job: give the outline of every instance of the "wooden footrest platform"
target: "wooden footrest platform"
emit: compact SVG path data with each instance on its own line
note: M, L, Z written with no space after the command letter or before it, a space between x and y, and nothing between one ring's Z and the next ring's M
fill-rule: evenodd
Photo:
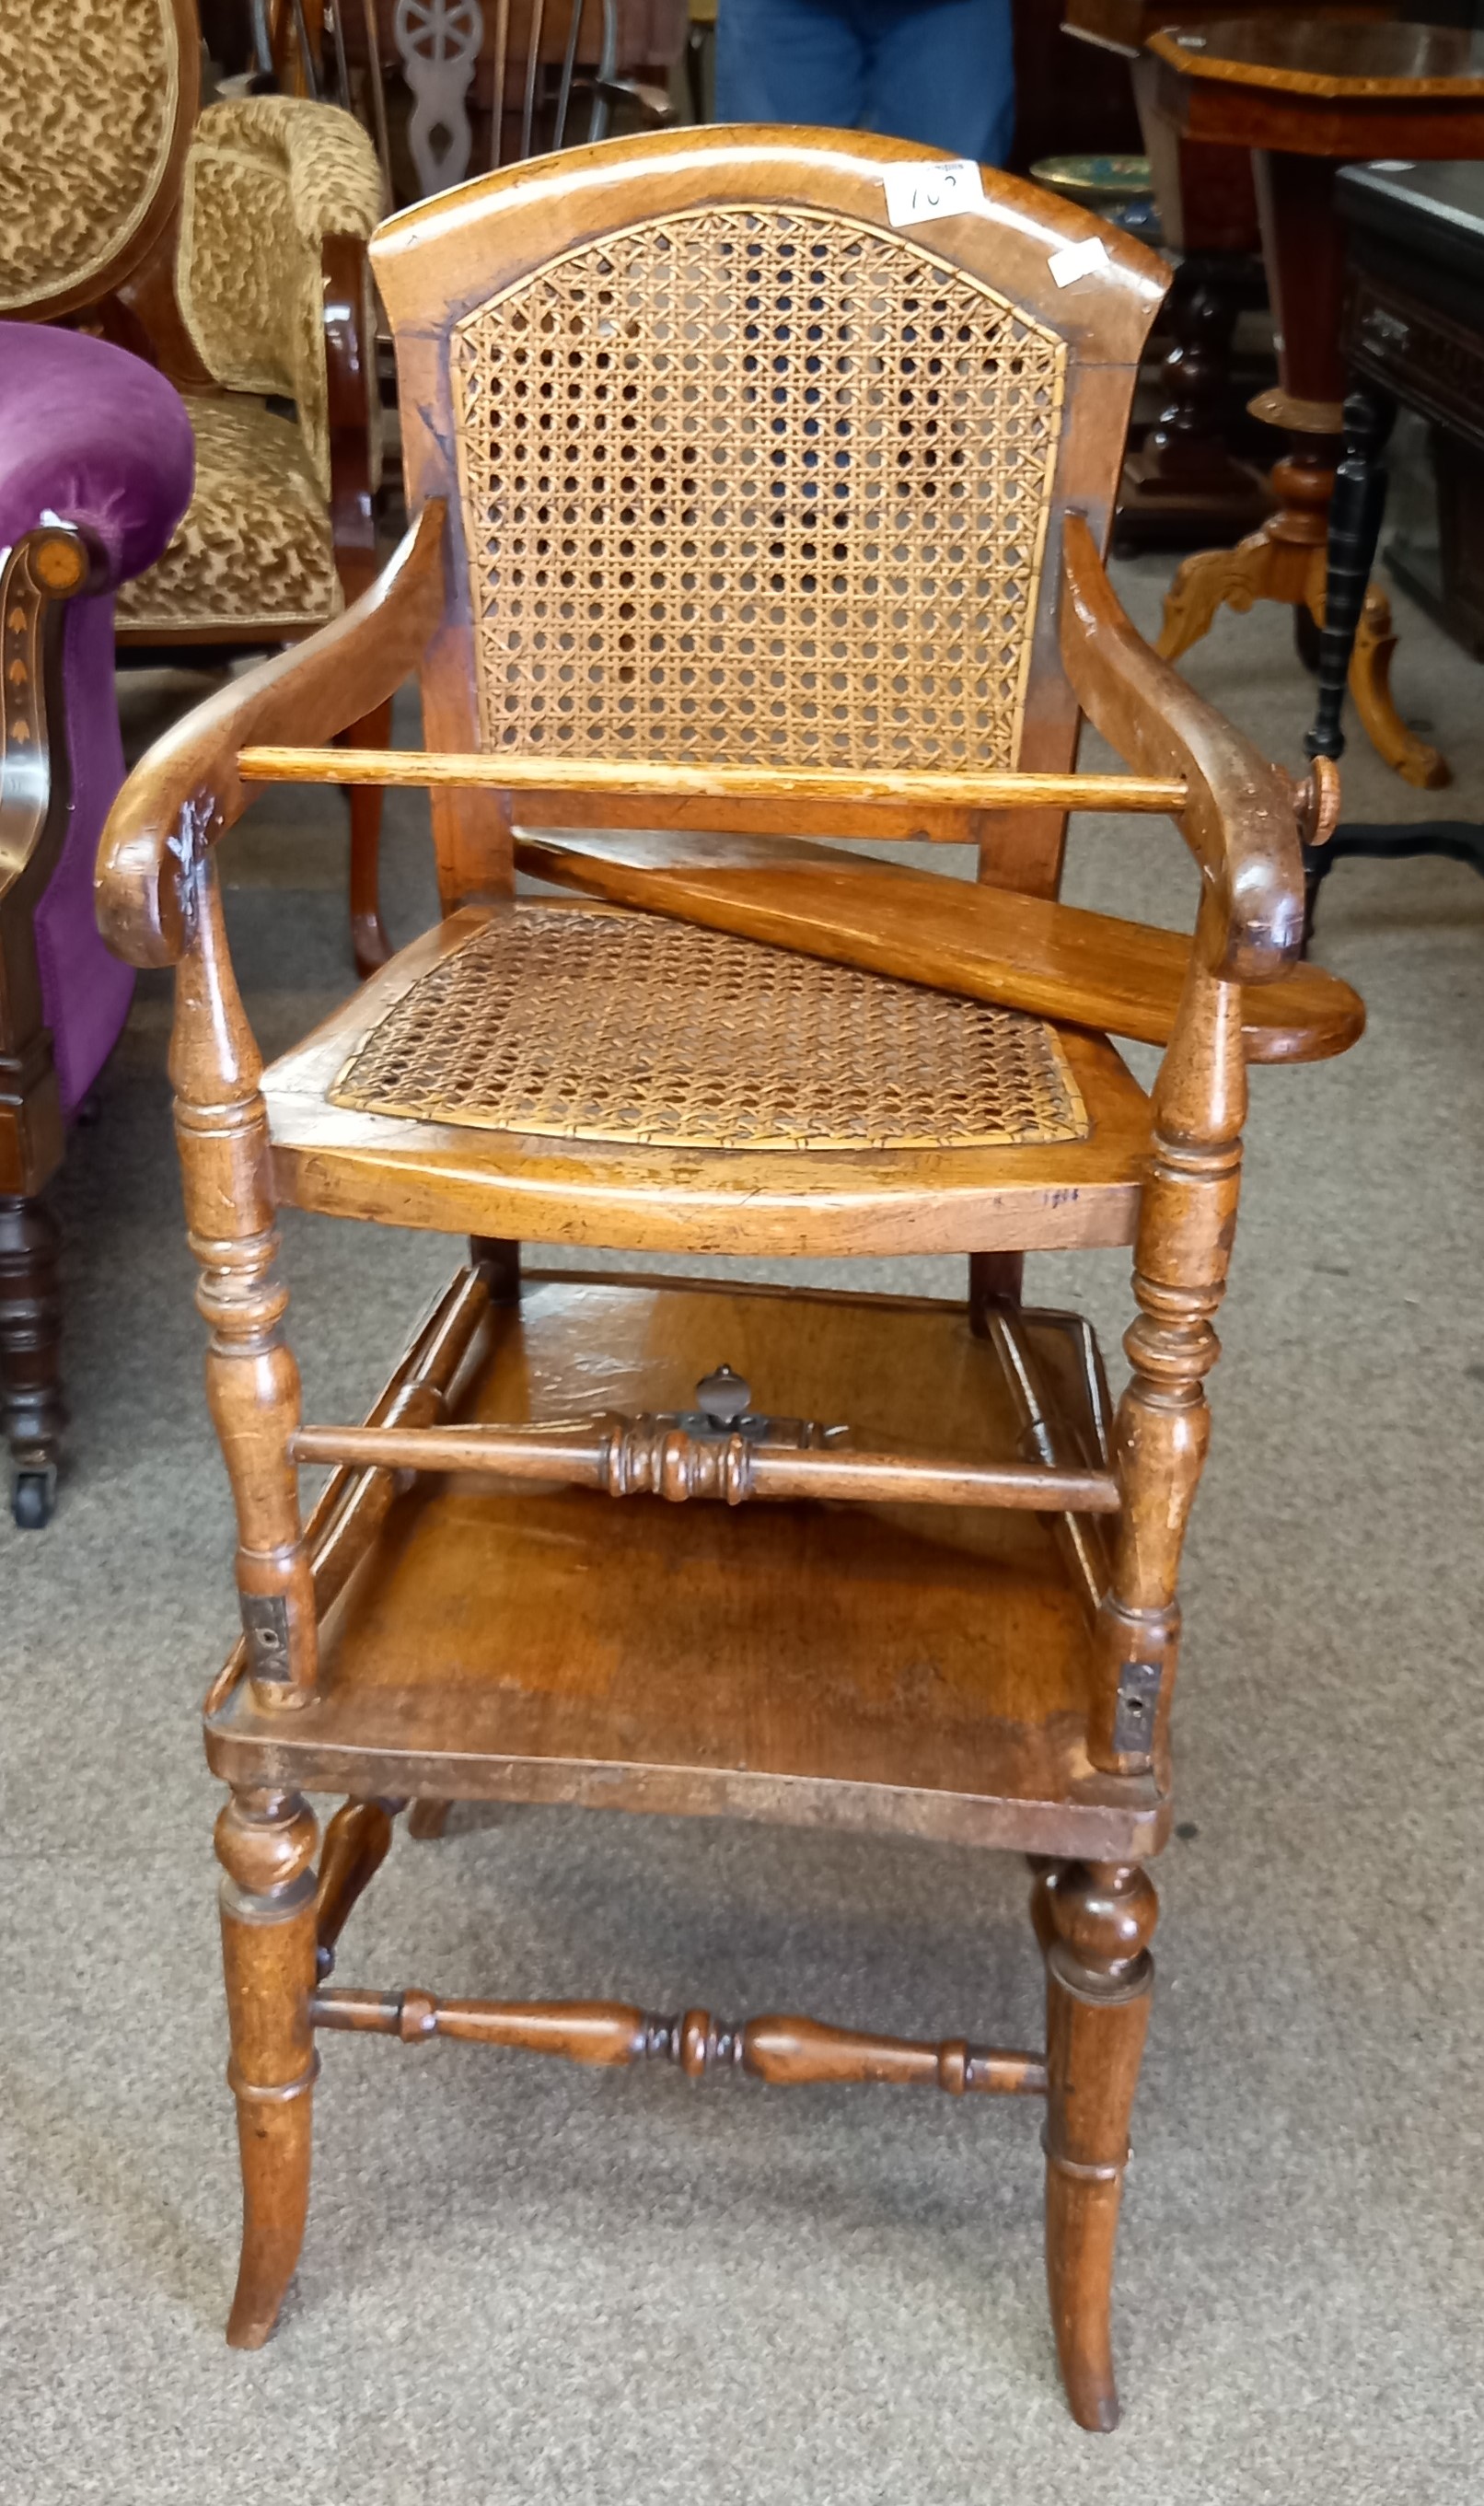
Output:
M209 1762L227 1781L397 1797L548 1801L837 1825L1096 1860L1134 1860L1159 1847L1168 1808L1154 1777L1112 1778L1093 1769L1084 1746L1090 1645L1087 1587L1064 1517L972 1506L860 1503L684 1504L450 1471L425 1474L399 1495L321 1625L321 1689L300 1709L263 1708L246 1678L218 1684L206 1720ZM1104 1437L1082 1338L1065 1317L1023 1315L1042 1417L1034 1436L1003 1355L956 1305L693 1282L527 1275L518 1304L485 1311L448 1409L452 1421L559 1426L597 1411L684 1412L699 1379L725 1366L747 1378L759 1408L792 1418L845 1422L861 1445L1012 1463L1042 1452L1097 1465Z

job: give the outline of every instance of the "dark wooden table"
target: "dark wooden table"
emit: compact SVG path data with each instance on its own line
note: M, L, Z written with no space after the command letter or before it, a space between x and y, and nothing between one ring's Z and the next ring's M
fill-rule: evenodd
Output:
M1342 710L1354 644L1375 558L1386 500L1385 448L1399 405L1419 412L1437 429L1442 567L1436 606L1444 622L1484 660L1484 163L1468 162L1350 166L1337 179L1334 198L1349 240L1342 345L1353 387L1345 403L1344 444L1331 505L1326 596L1316 723L1306 742L1310 755L1337 758L1343 753ZM1484 827L1465 821L1425 821L1411 824L1344 826L1309 865L1316 881L1340 858L1442 853L1484 873Z
M1161 651L1175 659L1204 635L1223 601L1243 611L1258 599L1277 599L1323 625L1328 506L1343 427L1344 360L1341 340L1343 235L1334 198L1336 171L1347 161L1385 159L1424 161L1484 158L1484 37L1468 30L1360 18L1254 17L1167 29L1149 39L1154 71L1149 108L1185 139L1252 149L1262 241L1279 338L1280 387L1254 404L1254 412L1288 431L1290 450L1273 469L1276 513L1237 549L1205 551L1181 567L1167 602ZM1373 584L1365 590L1350 668L1350 687L1361 722L1377 750L1406 781L1429 788L1450 779L1445 760L1402 723L1390 697L1389 670L1395 640L1385 595Z
M1250 155L1246 148L1188 145L1168 123L1150 116L1145 96L1153 63L1145 56L1145 45L1171 18L1170 0L1063 0L1063 28L1095 57L1101 53L1112 80L1125 64L1138 108L1142 144L1148 155L1163 240L1179 257L1163 323L1169 341L1161 378L1162 404L1153 424L1126 461L1118 498L1118 547L1227 545L1260 523L1270 505L1263 471L1235 454L1226 437L1232 403L1231 345L1238 313L1262 296L1257 217ZM1194 23L1229 15L1231 0L1186 0L1181 18Z

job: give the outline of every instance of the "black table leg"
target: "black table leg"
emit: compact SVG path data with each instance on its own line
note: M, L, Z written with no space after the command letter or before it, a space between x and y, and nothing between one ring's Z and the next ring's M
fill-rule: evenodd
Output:
M1315 723L1304 742L1308 755L1339 759L1345 748L1342 714L1350 662L1382 527L1388 482L1384 451L1396 417L1396 401L1375 385L1354 390L1344 405L1344 454L1336 475L1329 519L1325 625L1320 640L1318 666L1319 695ZM1484 826L1466 821L1422 821L1396 824L1340 826L1325 846L1304 849L1310 918L1320 882L1338 859L1360 857L1394 859L1427 854L1456 859L1484 875Z
M1328 571L1324 598L1324 632L1319 640L1319 708L1303 745L1312 757L1341 757L1345 750L1341 717L1354 646L1386 510L1386 442L1396 418L1396 401L1372 383L1363 391L1352 391L1344 409L1344 455L1333 479L1333 503L1328 511ZM1321 880L1343 860L1400 862L1425 852L1468 866L1484 877L1484 827L1471 820L1426 817L1388 827L1336 827L1327 844L1302 848L1311 920Z
M1378 545L1388 487L1384 451L1396 417L1396 402L1373 386L1353 391L1344 404L1344 445L1329 510L1325 624L1318 656L1318 704L1314 726L1304 740L1307 755L1338 759L1344 752L1342 711L1352 655Z

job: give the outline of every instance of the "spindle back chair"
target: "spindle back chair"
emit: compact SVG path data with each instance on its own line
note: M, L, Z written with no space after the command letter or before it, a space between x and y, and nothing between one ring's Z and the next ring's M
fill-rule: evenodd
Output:
M822 132L716 130L613 143L493 177L385 229L372 253L397 338L412 531L379 583L336 627L215 698L146 760L116 806L100 860L100 912L116 948L178 972L173 1063L189 1224L209 1329L208 1392L236 1498L242 1639L206 1700L208 1760L233 1792L217 1833L246 2218L230 2340L266 2339L300 2249L317 2030L452 2036L615 2065L649 2058L786 2081L899 2081L1044 2099L1051 2312L1072 2409L1090 2427L1116 2417L1109 2323L1113 2234L1151 1979L1152 1856L1168 1834L1179 1554L1208 1435L1204 1389L1235 1221L1246 1061L1343 1051L1360 1008L1334 980L1295 971L1303 899L1293 789L1136 636L1100 566L1139 354L1165 280L1153 257L1074 206L999 176L974 211L895 228L883 178L937 181L937 162L893 141ZM408 1802L425 1829L449 1798L517 1799L842 1826L1029 1853L1048 1988L1044 2050L907 2041L794 2018L658 2017L621 2003L458 2002L331 1983L340 1930ZM212 846L266 781L346 774L428 783L446 919L266 1073L238 1000L223 931ZM469 1235L472 1252L361 1426L302 1424L273 1232L280 1203ZM955 888L766 831L981 833L1028 890L1052 885L1068 806L1168 810L1200 867L1194 946L1037 899ZM968 1254L971 1293L955 1303L521 1268L520 1237L680 1255ZM579 885L649 877L630 838L528 836L515 823L542 799L753 829L748 845L672 833L652 905L512 900L516 843ZM1133 1375L1114 1412L1088 1326L1020 1302L1026 1248L1135 1243ZM356 758L319 745L416 671L429 751ZM1073 771L1080 707L1135 770L1124 778ZM1166 1046L1149 1100L1099 1025ZM321 1852L302 1788L344 1791ZM335 1469L306 1522L298 1468ZM960 928L933 924L921 889L958 899Z
M259 51L282 85L312 95L331 95L363 118L378 149L389 198L404 203L433 196L479 172L607 136L616 107L637 116L640 127L657 126L673 118L663 74L685 46L684 0L327 0L312 23L296 0L260 38Z

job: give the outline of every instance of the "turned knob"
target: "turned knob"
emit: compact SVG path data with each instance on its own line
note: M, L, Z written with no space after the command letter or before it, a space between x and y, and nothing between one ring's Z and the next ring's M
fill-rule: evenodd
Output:
M720 1429L729 1428L749 1411L752 1395L748 1381L724 1364L700 1379L694 1389L699 1412L709 1426Z
M1301 841L1311 852L1328 843L1338 823L1341 805L1340 771L1332 759L1321 755L1313 760L1308 775L1293 785L1294 807Z

